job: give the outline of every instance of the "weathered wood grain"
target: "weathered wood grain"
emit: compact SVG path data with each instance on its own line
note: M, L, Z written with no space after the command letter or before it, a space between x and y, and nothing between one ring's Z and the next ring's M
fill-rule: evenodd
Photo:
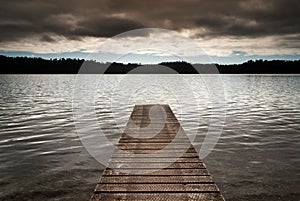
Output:
M109 201L116 200L184 200L223 201L224 199L216 185L213 181L202 160L199 159L197 152L191 144L188 138L177 119L168 105L136 105L132 113L115 151L112 156L97 185L91 200L94 201L105 200Z

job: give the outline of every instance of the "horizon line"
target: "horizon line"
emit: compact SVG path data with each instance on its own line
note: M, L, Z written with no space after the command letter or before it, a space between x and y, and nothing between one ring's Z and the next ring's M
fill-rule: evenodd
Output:
M77 57L63 57L47 58L39 56L21 56L15 55L17 56L11 56L0 54L0 57L14 58L33 59L42 59L48 61L53 61L58 60L56 61L70 60L88 62L94 62L102 64L111 64L116 63L114 64L133 65L157 65L171 63L183 63L197 65L218 65L222 66L239 65L245 64L251 62L271 62L278 61L291 62L295 62L300 61L300 57L299 59L262 59L264 58L258 59L250 59L245 61L241 63L195 63L182 60L177 60L164 61L157 63L145 63L139 62L141 63L135 62L120 62L102 61L90 59L85 59Z

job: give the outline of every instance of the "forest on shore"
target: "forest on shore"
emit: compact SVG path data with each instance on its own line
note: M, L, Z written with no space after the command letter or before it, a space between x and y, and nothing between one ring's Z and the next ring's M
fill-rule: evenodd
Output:
M86 61L82 59L72 59L68 58L56 59L47 59L31 57L9 57L0 55L0 64L1 62L0 74L73 74L82 73L91 74L95 73L116 74L136 73L155 74L159 74L170 73L169 69L167 71L162 66L172 69L172 73L189 74L214 74L218 73L223 74L300 74L300 60L293 61L279 60L267 61L269 60L258 60L254 61L250 60L244 63L240 64L221 65L221 64L191 64L184 62L165 62L155 65L144 65L132 63L127 64L117 63L104 63L93 61ZM85 65L84 72L79 71L83 64ZM140 68L139 72L134 69L139 69Z

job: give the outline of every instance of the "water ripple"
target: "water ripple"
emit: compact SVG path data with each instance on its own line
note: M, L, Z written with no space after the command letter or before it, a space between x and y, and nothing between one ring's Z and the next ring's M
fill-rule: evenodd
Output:
M87 151L83 148L77 135L73 120L72 107L72 95L74 84L74 75L2 75L0 81L0 126L0 200L9 200L20 199L19 194L24 200L33 198L37 200L48 199L63 200L67 199L78 200L88 199L96 183L103 166L90 157ZM226 120L223 132L215 149L205 160L208 167L214 178L228 200L243 200L247 195L250 200L256 196L265 195L281 197L288 194L299 195L299 190L294 188L300 183L296 176L299 175L300 121L300 76L222 75L227 100L226 105L227 109ZM188 134L196 130L198 134L193 145L197 147L201 146L211 118L216 118L212 112L222 109L212 103L200 76L186 75L187 80L192 84L193 94L198 100L198 108L190 102L185 103L187 108L182 108L174 96L158 87L140 90L133 99L133 103L144 103L146 97L148 103L166 103L171 105L172 109L180 121L187 120L185 129ZM110 94L116 78L120 80L122 76L107 76L107 84L96 93L95 108L99 124L107 136L113 141L117 141L134 105L122 104L123 100L118 100L120 104L111 108ZM177 97L185 97L190 95L190 91L178 86ZM91 133L97 129L94 125L87 128L80 128ZM163 81L176 83L171 76L165 76ZM154 79L145 75L142 80ZM83 90L88 90L90 86L82 86ZM86 114L82 114L85 119L90 117ZM253 192L253 197L246 193ZM115 93L120 92L116 89Z

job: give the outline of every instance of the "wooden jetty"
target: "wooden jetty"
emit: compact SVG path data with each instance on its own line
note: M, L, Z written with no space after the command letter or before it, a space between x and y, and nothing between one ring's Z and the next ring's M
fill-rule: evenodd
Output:
M168 105L136 105L131 115L128 123L119 141L118 148L113 154L96 187L91 200L96 201L103 200L107 201L118 200L153 200L157 201L162 200L180 201L187 200L201 200L206 201L210 200L219 201L223 201L224 199L215 183L213 181L202 160L200 160L196 151L181 127L171 109ZM149 116L149 111L151 114L151 120Z

